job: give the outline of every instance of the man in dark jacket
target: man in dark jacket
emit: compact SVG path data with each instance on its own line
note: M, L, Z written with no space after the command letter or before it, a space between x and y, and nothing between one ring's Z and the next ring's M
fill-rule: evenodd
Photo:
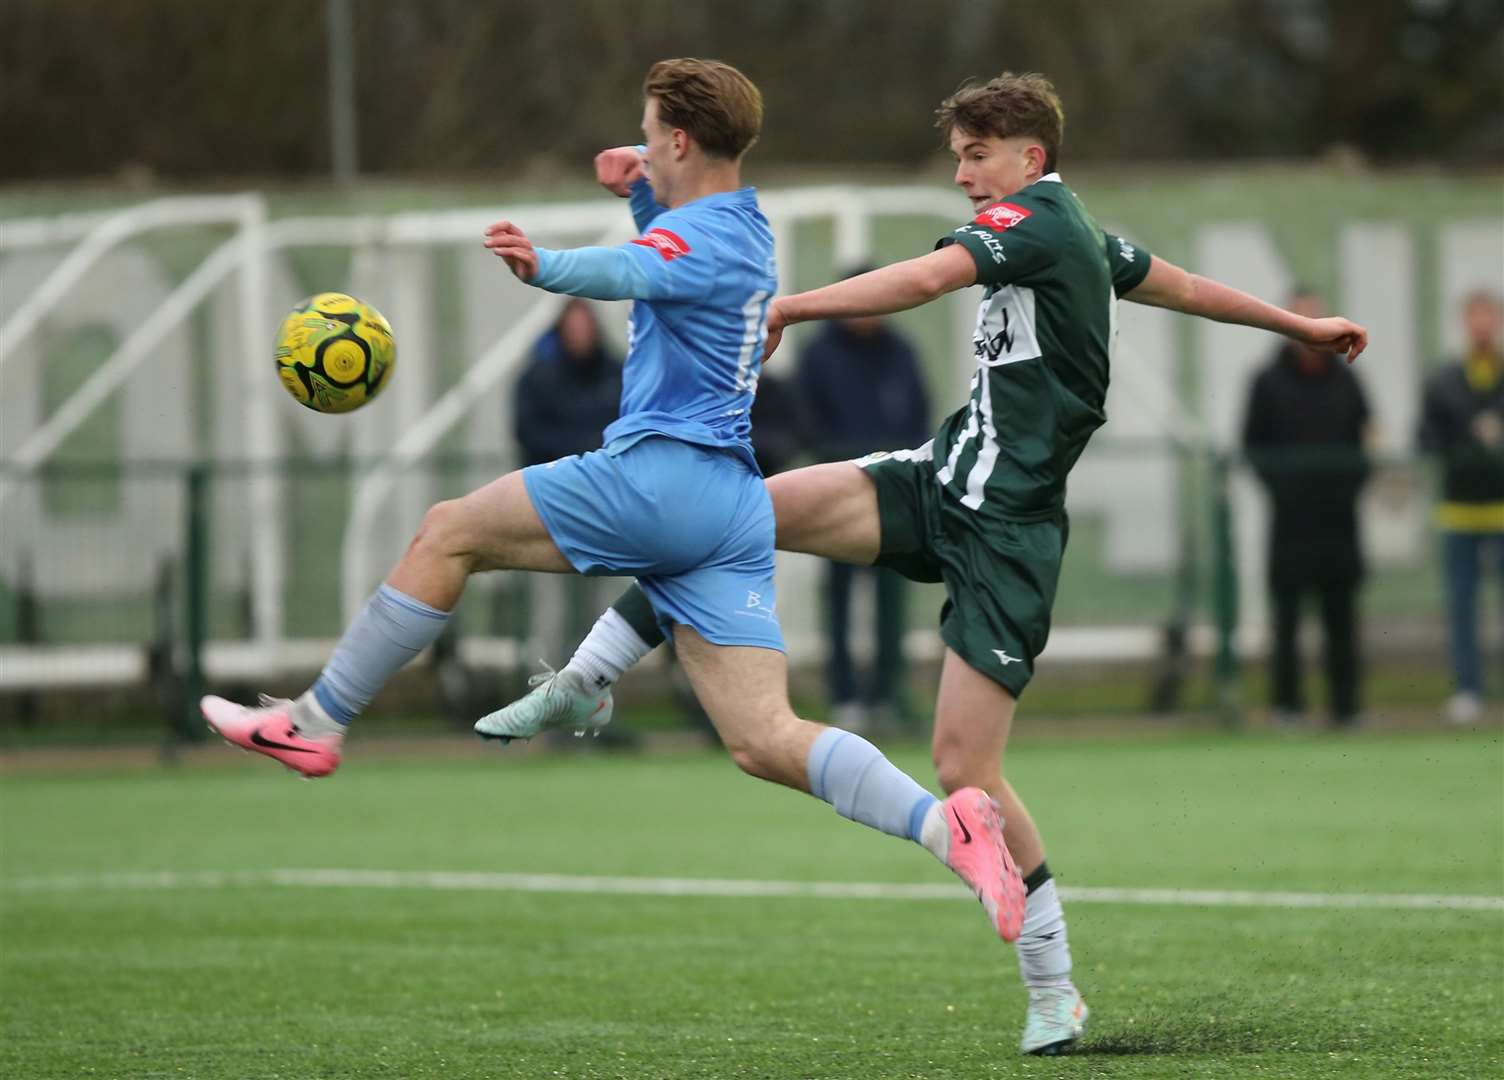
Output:
M1450 640L1456 690L1448 704L1447 718L1454 723L1472 723L1481 718L1484 684L1478 637L1478 596L1484 567L1491 568L1504 583L1504 361L1500 348L1501 300L1497 295L1480 290L1468 295L1463 307L1468 349L1461 359L1440 369L1426 382L1418 439L1421 450L1437 457L1442 467L1442 500L1437 509L1447 587Z
M588 302L574 298L566 304L554 328L537 342L532 360L516 386L514 400L514 434L522 450L523 465L541 464L602 447L602 430L618 417L622 380L621 362L603 343L598 322Z
M1313 593L1319 598L1325 639L1325 662L1333 721L1340 727L1356 723L1359 712L1359 661L1356 595L1364 570L1355 504L1368 472L1363 446L1371 412L1360 384L1341 357L1288 342L1253 381L1243 435L1247 457L1269 493L1272 510L1267 572L1273 611L1273 706L1283 721L1297 719L1304 709L1298 646L1300 610L1304 597ZM1311 290L1297 290L1288 308L1310 318L1321 315L1321 301Z
M806 414L811 445L819 461L847 460L877 451L917 448L929 438L929 402L918 360L909 342L880 317L827 322L801 354L797 378ZM834 724L854 731L868 725L871 712L902 715L903 641L906 581L892 570L831 562L827 566L825 585L830 653L828 676ZM853 582L858 574L871 574L876 594L876 660L864 693L859 693L850 650L850 605Z
M807 421L798 388L791 380L780 378L763 370L758 380L751 412L753 451L759 468L764 476L773 476L795 465L807 449Z

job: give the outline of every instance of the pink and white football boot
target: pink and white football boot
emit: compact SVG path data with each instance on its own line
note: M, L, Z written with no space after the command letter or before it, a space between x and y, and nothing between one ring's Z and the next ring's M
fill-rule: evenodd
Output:
M1020 936L1025 915L1026 886L1003 840L1003 824L996 805L983 789L972 787L956 790L941 806L951 833L947 864L973 891L982 903L996 931L1005 942L1013 942Z
M340 764L342 735L313 736L302 733L292 719L292 701L263 698L263 707L252 709L210 694L201 699L200 707L209 727L233 746L270 757L306 778L317 778L330 775Z

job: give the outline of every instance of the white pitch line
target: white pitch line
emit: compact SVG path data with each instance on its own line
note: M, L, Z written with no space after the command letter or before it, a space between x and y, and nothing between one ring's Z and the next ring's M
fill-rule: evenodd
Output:
M919 901L961 899L970 896L958 885L618 877L518 873L317 869L282 869L267 871L221 872L125 872L23 877L0 881L0 888L17 893L251 887L288 887L558 893L735 898L755 897ZM1067 902L1156 906L1432 910L1504 911L1504 896L1428 894L1369 894L1127 888L1061 887L1060 894Z

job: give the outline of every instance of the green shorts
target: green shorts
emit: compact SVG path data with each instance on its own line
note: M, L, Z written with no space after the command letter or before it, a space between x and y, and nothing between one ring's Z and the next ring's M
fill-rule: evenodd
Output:
M869 456L858 461L877 488L881 532L880 553L876 562L918 582L943 582L948 596L939 620L942 640L965 661L1018 697L1033 676L1035 658L1044 650L1069 527L1065 511L1042 521L983 520L978 514L944 497L931 460L902 454Z

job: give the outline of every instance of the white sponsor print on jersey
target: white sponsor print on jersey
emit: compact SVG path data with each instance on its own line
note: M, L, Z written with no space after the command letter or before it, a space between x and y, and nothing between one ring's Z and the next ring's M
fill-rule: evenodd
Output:
M1002 666L1006 666L1011 663L1016 662L1020 662L1022 658L1008 655L1004 649L994 649L993 651Z
M1125 240L1120 238L1118 242L1120 246L1120 257L1126 262L1133 262L1136 254L1136 249Z
M1006 259L1001 242L993 230L968 225L958 228L956 232L970 235L978 238L988 251L994 263L999 264L1006 263Z
M974 351L979 364L985 367L992 367L1041 357L1042 351L1037 340L1034 290L1028 287L1009 285L998 289L980 308L974 339Z

